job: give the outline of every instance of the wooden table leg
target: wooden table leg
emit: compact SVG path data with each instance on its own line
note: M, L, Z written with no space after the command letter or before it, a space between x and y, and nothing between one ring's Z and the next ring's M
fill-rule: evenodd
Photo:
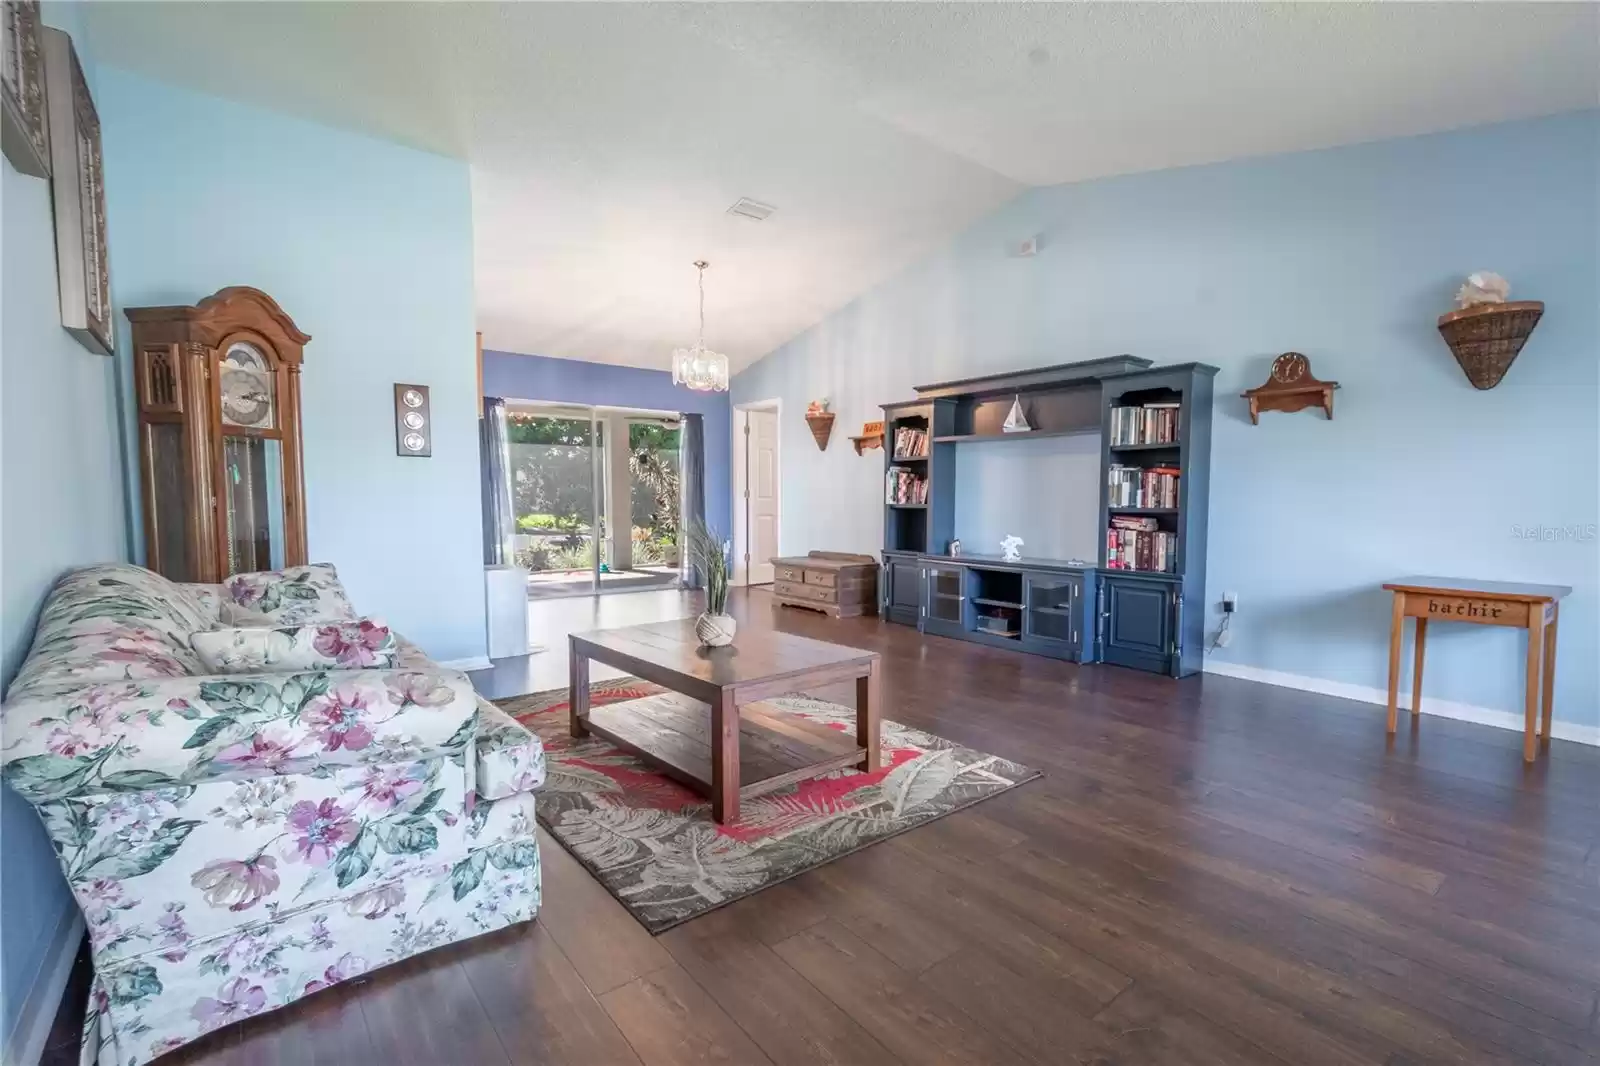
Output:
M1419 617L1415 619L1414 638L1414 653L1412 705L1411 709L1414 716L1420 715L1424 666L1425 646L1428 622L1426 618Z
M1397 716L1398 690L1405 603L1405 593L1401 591L1394 591L1393 598L1389 658L1389 674L1387 716L1387 732L1392 735L1397 731Z
M880 661L873 658L866 675L856 678L856 732L857 744L867 750L861 768L865 772L875 772L881 766L880 749L881 686L880 679Z
M569 732L573 738L582 738L589 735L586 722L590 704L589 679L589 661L585 655L569 645Z
M1526 669L1524 756L1525 763L1535 760L1540 688L1540 670L1542 658L1542 639L1544 628L1541 611L1530 611L1527 630L1528 638Z
M712 750L712 817L719 824L729 824L737 821L739 816L741 770L739 745L740 725L739 712L732 689L724 689L718 700L711 704L712 718L711 742Z
M1544 643L1542 711L1542 725L1541 734L1546 742L1550 740L1553 721L1553 692L1556 664L1556 643L1559 614L1559 602L1551 605L1551 618L1545 630Z

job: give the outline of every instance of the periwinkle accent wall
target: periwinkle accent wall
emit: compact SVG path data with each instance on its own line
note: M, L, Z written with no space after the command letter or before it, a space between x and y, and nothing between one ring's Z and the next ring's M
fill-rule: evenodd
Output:
M668 372L498 351L484 351L483 394L500 398L697 413L704 416L705 448L705 492L707 525L727 536L731 531L731 409L728 393L698 393L673 384Z
M1209 627L1225 590L1241 597L1232 643L1214 659L1372 688L1386 686L1389 607L1382 581L1416 572L1572 585L1576 591L1562 607L1556 714L1567 723L1600 728L1600 546L1596 463L1600 450L1600 110L1442 134L1031 190L734 378L733 402L781 395L788 407L825 394L851 430L886 401L909 399L916 383L1127 353L1164 363L1197 360L1217 365L1208 561ZM784 424L783 551L881 549L881 455L836 446L819 455L799 420ZM1465 273L1486 268L1510 278L1514 297L1544 299L1547 314L1501 386L1473 390L1434 327ZM1512 630L1436 625L1429 641L1426 695L1521 714L1524 638ZM1266 415L1253 427L1238 392L1264 382L1273 356L1290 349L1307 353L1318 376L1341 382L1332 423L1317 412ZM1006 463L1003 443L963 463L963 509L975 499L969 467ZM1060 487L1044 475L1024 506L1050 506ZM1032 234L1042 237L1037 258L1012 258L1007 249Z
M440 661L482 656L486 648L481 537L470 182L466 163L168 86L120 70L104 69L99 101L105 148L113 282L117 307L192 303L227 285L252 285L270 293L312 339L305 351L302 406L309 551L313 560L335 562L358 610L385 619ZM392 386L396 381L429 385L435 426L431 459L395 455ZM128 479L137 485L134 439L129 437ZM130 358L125 319L119 359Z
M29 649L39 606L57 576L72 567L127 558L120 452L118 378L115 361L84 349L60 324L50 187L47 180L19 174L8 161L0 164L0 244L3 248L0 324L0 690L7 686ZM62 923L70 920L75 906L35 811L6 787L0 787L0 1048L10 1050L23 1003L54 960L49 952ZM76 12L71 5L47 3L43 9L44 21L76 35ZM92 57L79 53L92 92L101 93Z

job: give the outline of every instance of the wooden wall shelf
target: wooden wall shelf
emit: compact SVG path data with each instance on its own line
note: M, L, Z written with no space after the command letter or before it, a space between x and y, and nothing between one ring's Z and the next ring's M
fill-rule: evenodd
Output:
M1314 406L1321 407L1330 421L1333 417L1333 393L1340 387L1337 381L1322 381L1312 376L1308 358L1301 353L1287 352L1274 359L1268 380L1262 385L1246 391L1240 395L1248 401L1252 425L1258 424L1260 414L1264 411L1296 412Z
M825 451L830 438L836 416L832 413L826 412L822 413L805 415L805 419L820 450Z
M865 450L882 448L884 440L884 424L883 420L865 422L861 435L849 437L858 456L864 454Z

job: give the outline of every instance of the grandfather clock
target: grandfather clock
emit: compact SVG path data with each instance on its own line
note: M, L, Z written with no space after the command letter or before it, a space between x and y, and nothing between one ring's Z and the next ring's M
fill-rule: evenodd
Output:
M306 336L269 295L251 287L228 287L192 306L129 308L139 414L140 456L147 566L175 581L218 583L233 573L282 568L307 562L300 422L300 369Z

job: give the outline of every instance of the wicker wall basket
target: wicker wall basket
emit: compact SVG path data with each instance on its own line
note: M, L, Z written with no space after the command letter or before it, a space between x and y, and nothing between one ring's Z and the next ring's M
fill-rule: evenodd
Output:
M1473 386L1483 391L1498 385L1542 316L1544 305L1539 301L1520 301L1497 304L1484 304L1442 315L1438 321L1438 328Z
M825 451L830 438L836 415L832 413L824 413L820 414L807 415L806 420L819 449Z

